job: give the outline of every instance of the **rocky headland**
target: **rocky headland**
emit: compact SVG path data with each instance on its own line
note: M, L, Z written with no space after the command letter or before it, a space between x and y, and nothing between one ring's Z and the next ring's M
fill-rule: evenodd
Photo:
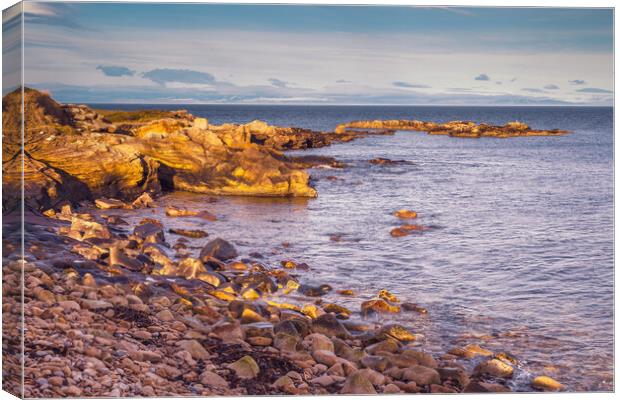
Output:
M360 298L356 309L323 299L328 292L349 298L356 295L350 288L335 288L327 283L315 286L304 283L313 266L286 259L274 265L263 262L262 249L242 255L230 241L208 235L223 217L209 212L207 199L202 210L167 207L163 219L146 218L132 226L115 213L119 210L161 208L156 197L164 191L181 190L213 195L317 196L306 169L319 164L343 167L337 160L318 157L288 157L281 150L318 147L367 135L369 131L314 132L298 128L273 127L259 121L243 125L215 125L182 111L109 112L93 110L85 106L59 104L43 93L26 89L24 167L26 200L25 233L21 229L19 210L20 170L19 99L19 92L4 97L3 190L3 256L4 332L18 332L24 302L24 397L88 397L212 395L509 392L512 378L520 372L521 362L509 353L491 351L474 342L440 353L426 351L419 334L400 324L374 322L373 316L409 313L413 319L433 313L411 299L399 299L384 288L371 298ZM20 387L20 338L4 334L5 388ZM409 223L419 217L413 210L394 210L394 220L409 221L391 232L394 238L425 230L425 226ZM204 229L166 229L167 218L189 218L200 222ZM564 386L548 376L531 379L531 389L560 391ZM381 134L390 134L392 127L359 127ZM191 241L206 237L212 240L197 248ZM21 259L22 233L25 259ZM22 300L22 274L25 284Z
M314 197L318 194L311 185L305 168L314 164L312 159L297 159L283 155L282 150L321 147L337 141L348 141L367 133L361 132L343 134L316 132L299 128L284 128L271 126L259 120L244 125L228 124L217 126L183 111L98 112L83 105L61 105L44 93L27 88L24 93L25 120L24 155L25 198L29 210L43 210L65 200L75 203L100 197L108 197L130 200L144 192L153 194L175 190L221 195L288 196ZM21 92L17 91L3 97L3 185L6 194L3 200L3 210L11 210L17 206L21 182L20 111Z
M354 121L336 126L335 132L342 133L349 133L356 129L394 131L398 130L403 131L415 131L426 132L433 135L446 135L455 137L470 138L490 137L503 138L531 136L556 136L565 134L570 132L563 130L556 129L550 130L538 130L530 128L527 124L518 121L506 123L506 125L500 126L485 124L479 124L469 121L453 121L445 123L428 122L415 120L371 120L367 121Z

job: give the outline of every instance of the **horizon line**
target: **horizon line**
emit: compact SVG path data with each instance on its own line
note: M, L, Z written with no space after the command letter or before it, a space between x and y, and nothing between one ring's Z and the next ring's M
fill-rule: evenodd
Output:
M470 105L464 104L413 104L385 103L291 103L180 103L151 103L129 102L63 102L60 104L75 104L98 105L133 105L156 106L178 105L191 106L195 105L202 106L323 106L361 106L375 107L377 106L400 107L494 107L590 107L615 108L614 104L608 105L602 105L582 103L566 104L474 104Z

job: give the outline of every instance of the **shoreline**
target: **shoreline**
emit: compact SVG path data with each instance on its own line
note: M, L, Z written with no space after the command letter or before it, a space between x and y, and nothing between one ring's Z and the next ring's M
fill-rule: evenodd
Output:
M290 157L282 151L326 146L373 134L393 134L393 123L363 131L315 132L298 128L280 128L257 121L244 125L210 125L208 121L182 112L111 112L100 114L84 106L60 105L41 93L29 92L27 104L44 124L27 126L26 193L26 312L27 396L83 396L268 394L504 392L519 363L507 354L490 352L474 343L438 354L427 353L416 345L416 333L401 325L388 323L376 327L363 319L365 313L423 313L427 311L378 287L374 298L364 299L360 311L320 300L325 292L349 289L301 284L307 266L284 258L279 265L264 264L257 255L242 259L226 238L212 238L202 249L192 245L192 239L207 235L209 225L218 223L208 206L197 210L171 209L165 213L174 218L202 218L205 230L175 230L183 236L174 243L167 243L171 228L150 217L131 227L114 210L156 208L159 194L183 189L207 195L221 194L316 197L307 169L317 165L343 166L336 159L310 156ZM18 289L20 262L6 262L20 240L16 224L5 221L5 232L11 232L5 245L4 287ZM419 229L412 210L394 210L396 227L391 236L403 236ZM564 386L549 377L536 377L531 389L560 390ZM15 164L6 164L5 185L11 186ZM7 314L17 317L18 303L7 306ZM380 165L401 162L378 158L369 162ZM109 215L96 217L95 204ZM461 360L477 364L472 369ZM5 212L13 203L5 201ZM8 296L19 294L9 289Z
M98 390L94 378L118 368L125 370L127 380L119 376L106 387L128 387L119 396L272 394L497 392L511 390L506 386L519 363L504 353L494 353L473 344L437 355L428 353L416 345L415 334L402 325L388 323L377 327L357 316L360 311L320 302L323 287L299 287L306 267L284 259L280 265L263 265L256 259L239 261L233 246L221 239L214 239L201 251L201 258L185 257L180 262L167 258L161 250L170 235L152 221L124 230L136 243L140 254L158 261L150 274L130 270L117 264L105 265L105 255L94 249L125 242L123 232L100 219L97 223L87 207L73 212L66 209L53 219L28 219L30 237L26 247L39 250L27 256L35 262L26 264L26 324L29 328L26 343L27 396L93 396L118 395L102 385ZM425 313L420 308L383 290L361 305L371 312ZM84 366L80 380L73 372L58 379L59 364ZM11 262L5 268L5 285L14 282L19 263ZM179 252L191 246L191 240L180 239L171 247ZM466 369L461 360L478 360L473 370ZM49 223L65 235L48 234ZM108 239L100 239L102 230L109 232ZM83 241L69 238L79 233ZM169 261L175 266L166 270Z

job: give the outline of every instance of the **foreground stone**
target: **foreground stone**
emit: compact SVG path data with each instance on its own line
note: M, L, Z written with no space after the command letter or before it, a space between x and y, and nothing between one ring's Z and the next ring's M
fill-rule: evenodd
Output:
M561 383L547 376L536 376L531 382L532 387L538 389L545 391L558 391L563 389L565 387Z
M256 361L250 356L245 356L233 363L228 366L236 373L239 378L246 379L251 379L256 377L260 371L260 369L256 363Z

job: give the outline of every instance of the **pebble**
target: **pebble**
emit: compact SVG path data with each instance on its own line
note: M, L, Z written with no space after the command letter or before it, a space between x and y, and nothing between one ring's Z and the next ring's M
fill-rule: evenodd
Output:
M77 397L81 395L82 394L82 390L76 386L74 385L70 385L72 386L63 387L62 391L66 396L71 397Z
M320 350L326 350L333 353L335 351L333 342L326 335L319 333L314 333L307 335L304 339L304 347L309 348L313 352Z
M327 350L318 350L311 353L313 357L318 363L323 364L329 367L333 366L335 364L339 361L339 357L337 356L332 352Z
M257 336L253 336L255 337L250 337L246 339L247 342L253 345L258 346L265 347L263 346L268 346L272 345L273 341L274 340L268 337Z
M415 382L418 386L422 385L439 384L441 383L440 374L434 369L430 368L419 365L415 365L407 368L403 371L402 378L407 381L411 381Z
M168 309L164 309L156 314L156 317L161 320L166 322L174 320L174 315Z
M42 287L36 287L34 291L35 297L39 300L49 305L54 304L56 300L55 296L54 295L51 291L41 288Z
M394 394L401 393L401 391L399 387L394 384L390 383L391 384L386 385L383 390L383 393L390 394Z
M244 379L252 379L259 375L260 369L255 360L251 356L247 355L233 363L229 364L229 368L233 370L239 378Z
M89 273L85 273L82 279L82 283L84 286L93 287L97 287L97 284L95 278Z
M341 391L342 394L375 394L377 393L373 385L369 381L364 373L360 371L356 371L349 375Z
M47 381L50 385L60 387L58 386L62 386L64 382L64 378L59 376L52 376L47 379Z
M313 384L317 384L324 387L329 386L335 383L341 382L345 380L345 378L333 375L331 375L325 374L310 380L309 382Z
M62 301L58 302L58 305L66 312L68 312L81 309L80 305L76 302L71 300L65 300L67 301Z
M202 360L210 359L210 355L204 347L196 340L182 340L177 342L177 346L186 351L195 359Z
M88 310L99 310L111 308L113 307L112 304L106 301L100 300L91 300L85 299L81 301L82 305L82 307Z
M542 375L544 376L538 376L531 380L531 387L538 389L546 391L556 391L561 390L565 387L559 382L550 377Z
M152 338L153 335L149 332L147 331L142 330L138 331L133 331L131 334L133 337L144 340L148 340Z

